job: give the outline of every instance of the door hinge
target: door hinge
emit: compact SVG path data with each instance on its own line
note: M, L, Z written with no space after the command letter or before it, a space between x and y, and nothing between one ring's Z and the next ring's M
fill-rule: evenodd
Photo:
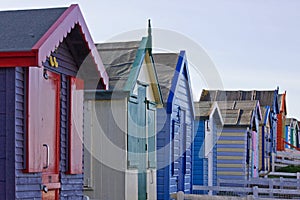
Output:
M146 199L148 199L148 193L146 193Z
M147 144L145 144L145 151L147 151L148 147L147 148Z

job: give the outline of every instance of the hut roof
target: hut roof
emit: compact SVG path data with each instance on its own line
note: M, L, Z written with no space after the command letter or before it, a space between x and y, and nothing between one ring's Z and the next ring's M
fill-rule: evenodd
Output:
M133 64L136 58L137 52L140 45L141 41L131 41L127 42L121 42L105 43L97 44L96 46L109 77L109 90L123 90L124 87L129 77L130 71Z
M252 100L259 100L261 106L270 106L273 104L274 98L274 90L265 90L267 91L261 90L262 91L256 90L247 91L243 90L230 91L220 90L207 90L203 89L201 94L200 101L231 101Z
M175 53L155 53L157 54L153 54L153 58L154 58L157 75L161 90L164 102L167 102L169 94L171 89L172 83L174 76L179 54Z

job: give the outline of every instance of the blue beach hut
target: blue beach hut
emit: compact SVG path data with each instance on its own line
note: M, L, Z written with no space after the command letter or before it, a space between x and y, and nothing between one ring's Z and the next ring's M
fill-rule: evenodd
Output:
M217 184L217 147L216 143L219 136L222 130L224 122L219 108L217 102L202 101L204 102L194 102L195 111L194 134L195 134L193 144L193 171L192 175L193 181L193 185L216 186ZM200 193L196 191L193 191L193 193Z
M180 53L166 53L154 54L154 58L159 84L160 85L164 102L164 107L157 110L157 165L158 169L157 176L157 200L170 199L170 194L180 191L184 191L186 193L191 193L192 183L192 148L194 112L188 65L185 51L180 51Z

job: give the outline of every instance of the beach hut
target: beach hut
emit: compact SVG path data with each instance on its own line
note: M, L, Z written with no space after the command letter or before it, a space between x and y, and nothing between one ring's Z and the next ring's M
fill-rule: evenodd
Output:
M193 185L216 186L217 184L217 140L222 130L223 124L223 119L221 115L221 112L216 102L202 101L204 102L194 102L195 113L194 132L193 150L192 152L193 162L192 160L193 168L192 175ZM199 191L193 191L193 193L199 193Z
M193 136L193 127L194 115L193 100L189 73L187 59L185 51L180 51L180 53L166 53L154 54L154 59L160 87L161 87L164 103L164 107L157 110L157 164L158 168L157 179L157 199L170 199L170 194L180 191L184 191L186 193L191 193L192 185L192 153L191 144Z
M263 164L267 162L269 167L271 160L271 153L275 153L277 149L277 123L278 125L277 115L279 112L279 93L278 95L279 88L273 90L251 90L247 91L243 90L203 90L199 101L231 101L254 100L259 100L264 121L261 125L261 129L259 132L259 165L258 169L263 172L267 171L266 170L266 165ZM268 129L268 123L270 127Z
M284 142L285 134L285 124L287 112L286 105L286 92L282 94L278 94L279 112L277 116L278 121L277 124L277 151L284 151L284 146L285 146Z
M299 127L297 119L291 118L286 118L285 125L285 148L293 149L295 148L299 148L299 134L298 136L299 131Z
M100 90L88 91L85 92L85 124L84 128L85 138L85 158L84 163L85 169L84 174L85 178L85 194L92 199L102 199L135 200L156 199L156 156L155 152L156 148L156 108L162 105L162 99L160 89L158 84L151 51L151 31L147 37L143 37L141 41L118 42L97 44L97 48L108 73L109 77L109 91Z
M83 194L83 145L82 141L83 127L83 87L92 87L107 88L108 78L103 65L90 35L78 5L72 5L67 8L56 8L10 11L0 11L0 24L1 28L0 41L0 129L0 199L83 199ZM79 70L84 74L89 74L92 80L85 79L84 75L78 77Z
M272 153L271 144L272 139L271 130L272 126L271 121L271 111L270 106L261 106L262 119L260 123L260 129L261 137L259 137L259 150L261 153L259 157L259 170L261 175L263 175L267 173L267 172L271 170L271 151Z
M251 101L227 101L218 102L224 122L224 126L221 134L217 142L217 178L223 179L242 180L248 179L254 177L258 177L258 170L259 158L258 145L259 125L261 118L261 114L259 102L258 100L253 100Z

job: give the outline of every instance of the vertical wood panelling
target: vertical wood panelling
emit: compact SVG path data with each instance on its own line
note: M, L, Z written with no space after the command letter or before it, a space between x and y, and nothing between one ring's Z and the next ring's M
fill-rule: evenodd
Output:
M205 164L204 153L204 138L205 140L204 122L206 121L202 120L196 120L194 125L195 135L193 146L193 184L196 185L205 185L205 180L204 174L206 170L207 173L207 161Z

